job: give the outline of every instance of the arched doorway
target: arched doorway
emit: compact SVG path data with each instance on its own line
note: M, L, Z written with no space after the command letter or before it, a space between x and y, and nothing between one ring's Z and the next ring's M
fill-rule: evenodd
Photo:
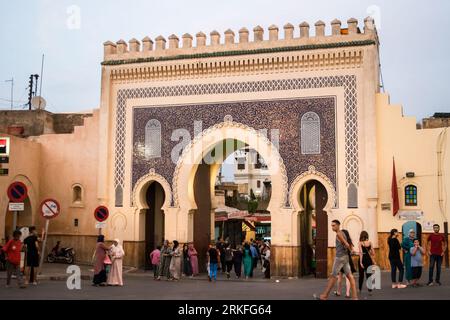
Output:
M317 180L309 180L302 187L299 194L300 200L303 210L299 217L300 229L300 238L301 254L300 269L302 277L313 274L318 278L327 278L327 259L328 237L328 216L324 209L328 200L328 195L325 186Z
M149 185L145 194L146 203L148 207L145 214L145 269L151 269L152 267L149 257L150 253L159 245L161 245L164 239L164 213L162 208L165 201L165 193L163 188L160 183L153 181Z

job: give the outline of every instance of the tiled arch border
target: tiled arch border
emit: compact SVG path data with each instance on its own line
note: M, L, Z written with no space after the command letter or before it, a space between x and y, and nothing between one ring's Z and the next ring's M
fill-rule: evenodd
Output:
M223 94L287 90L309 89L333 87L344 87L344 93L345 148L345 162L346 184L354 183L358 186L359 182L358 136L357 98L356 81L356 75L339 75L335 76L313 77L289 79L219 83L198 84L154 87L119 89L117 93L116 118L115 143L114 186L115 189L119 187L123 190L124 184L124 179L126 115L126 103L128 99L135 99L159 97ZM116 206L122 206L123 199L115 199Z

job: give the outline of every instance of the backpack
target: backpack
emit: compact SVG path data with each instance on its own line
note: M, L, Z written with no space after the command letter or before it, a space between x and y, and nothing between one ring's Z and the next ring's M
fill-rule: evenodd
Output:
M225 251L225 261L229 262L233 260L233 257L232 250L228 248Z

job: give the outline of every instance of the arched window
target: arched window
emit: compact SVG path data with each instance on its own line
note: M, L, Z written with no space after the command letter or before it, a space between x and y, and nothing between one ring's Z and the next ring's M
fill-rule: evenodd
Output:
M156 158L161 156L161 124L157 119L152 119L147 122L145 129L145 158L147 159Z
M314 112L307 112L302 116L301 121L301 154L320 154L320 119L318 115Z
M418 201L417 200L417 187L413 185L407 185L405 188L405 206L417 206Z
M358 193L357 186L353 183L351 183L348 187L347 191L348 201L348 208L358 208Z
M80 184L76 184L72 186L72 206L78 206L76 207L83 206L83 189L81 185Z
M122 207L123 205L123 190L121 186L120 185L116 187L115 192L115 206L118 207Z

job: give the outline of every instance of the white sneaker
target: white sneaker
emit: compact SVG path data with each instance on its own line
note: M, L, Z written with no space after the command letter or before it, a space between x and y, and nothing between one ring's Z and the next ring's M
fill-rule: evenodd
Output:
M396 287L399 289L407 288L407 286L403 284L400 284Z
M392 284L392 289L398 288L398 285L396 284Z

